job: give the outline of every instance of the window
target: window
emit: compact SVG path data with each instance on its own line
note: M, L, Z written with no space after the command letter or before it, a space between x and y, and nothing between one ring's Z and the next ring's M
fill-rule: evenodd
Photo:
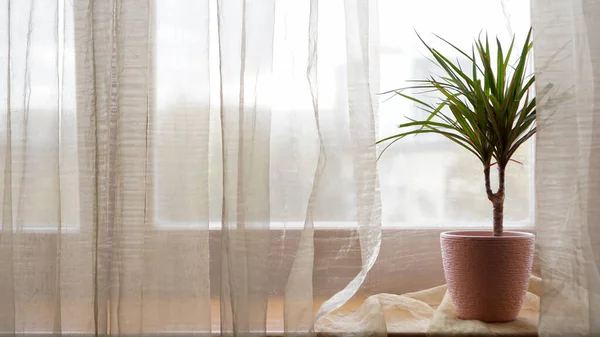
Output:
M383 208L383 226L422 228L427 227L463 227L491 225L491 206L485 195L482 165L473 155L449 141L436 135L420 135L416 137L408 137L394 144L382 157L379 163ZM460 61L466 59L432 35L437 34L464 49L470 48L473 38L487 32L493 39L497 34L501 40L508 41L514 32L517 36L517 43L523 40L529 28L529 2L506 1L489 3L469 0L457 1L444 1L429 0L407 2L379 1L381 52L381 91L387 91L409 85L406 80L427 78L430 73L441 74L438 68L427 59L428 53L417 37L415 31L432 47L454 55ZM533 144L520 147L514 159L523 164L511 163L507 170L507 187L505 219L506 226L528 227L533 225ZM394 134L396 125L409 121L402 117L423 118L424 113L419 110L408 99L386 95L380 102L380 138ZM428 94L427 101L434 102L436 98Z
M157 224L166 228L189 228L209 214L212 228L218 228L221 214L221 162L219 124L219 86L216 6L211 6L211 31L199 34L208 17L200 15L206 5L191 1L183 7L179 2L156 2L155 98L156 108L156 180ZM391 147L379 163L383 208L383 227L409 228L488 226L491 220L491 206L485 195L482 170L476 158L454 144L434 134L405 138ZM273 69L273 89L271 93L271 227L301 228L305 219L306 204L312 185L312 174L303 176L296 167L314 167L316 162L314 130L294 128L314 120L305 72L307 55L305 5L281 2L276 11ZM469 47L473 38L484 29L491 35L509 39L512 32L523 34L529 27L529 2L497 2L485 4L472 0L450 2L435 0L404 2L380 0L380 92L405 86L407 80L423 78L438 70L426 57L425 51L416 36L415 30L437 48L445 48L431 33L439 34L462 47ZM321 116L347 124L346 67L343 15L340 22L323 22L319 29L319 107ZM352 182L352 172L346 164L350 159L343 151L349 144L349 136L335 131L335 124L326 122L323 138L329 146L320 199L332 207L318 211L317 226L352 227L354 196L339 189ZM510 163L507 174L506 226L532 227L533 203L532 148L531 144L521 148L514 159L522 164ZM381 95L379 107L379 137L394 134L395 125L408 121L403 117L422 118L424 114L405 99ZM343 10L337 2L321 3L321 12ZM189 205L189 194L203 194L203 205ZM209 63L197 58L200 50L210 49ZM211 132L198 132L203 123L211 123ZM186 133L181 125L198 125ZM202 34L210 34L210 44L206 45ZM211 172L208 182L199 172ZM303 15L290 15L294 10ZM208 76L210 81L199 81Z
M0 59L0 75L3 79L0 84L3 99L0 108L0 149L0 166L6 168L7 130L7 110L10 105L11 117L12 201L19 200L19 204L12 214L15 230L34 231L55 231L59 222L63 223L62 230L75 232L79 226L79 200L69 196L78 194L77 122L75 115L75 64L73 6L62 1L33 3L26 1L11 2L10 59L6 58L9 49L8 32L4 19L0 32L0 44L3 55ZM4 173L0 177L0 185L3 190L6 183Z
M222 174L219 86L239 87L239 83L220 83L215 1L182 0L154 1L151 56L152 164L151 174L154 210L151 226L115 234L109 225L94 233L90 219L95 204L81 199L80 179L93 177L92 159L78 157L81 133L75 101L85 94L77 82L76 64L92 61L76 59L75 15L85 14L85 1L11 1L12 18L30 18L35 24L32 30L29 22L15 20L11 27L11 70L20 75L11 77L12 137L20 142L12 144L13 180L27 183L13 186L14 200L22 200L16 222L19 230L24 229L14 255L23 261L16 274L19 311L32 315L20 317L23 331L52 331L55 292L46 281L61 278L60 286L77 295L63 309L77 311L81 317L64 314L62 323L65 331L92 331L93 275L100 270L99 285L111 284L123 257L142 260L143 268L133 270L125 291L124 310L135 310L138 291L143 290L146 274L158 307L176 297L194 301L185 291L210 288L205 294L207 300L219 296L220 236ZM485 196L480 164L467 152L442 138L432 137L407 138L393 146L379 163L383 210L384 237L378 261L364 285L367 292L407 292L439 284L443 279L437 248L439 227L487 226L492 210ZM281 298L300 235L314 178L318 147L310 89L306 80L308 8L306 1L279 0L276 7L274 49L269 106L259 106L271 120L270 145L270 226L273 232L269 258L270 294ZM350 134L338 131L338 125L348 122L348 98L343 14L333 23L325 13L343 12L343 1L320 1L319 70L319 106L327 158L316 210L315 232L314 295L325 298L346 285L360 270L361 254L356 233L356 194L348 186L354 184ZM529 25L529 2L507 1L492 4L474 0L424 0L414 1L380 0L380 92L400 87L409 79L422 77L437 70L426 60L412 27L433 44L432 31L464 45L485 26L491 35L509 30L524 32ZM533 194L532 147L523 146L515 158L524 165L510 164L507 181L506 226L532 227ZM407 120L402 116L423 117L407 99L379 97L379 138L394 133L396 124ZM209 314L201 317L185 309L186 317L171 317L202 325L211 319ZM6 129L6 120L0 120L0 147L6 150ZM407 229L423 229L417 241L401 232ZM91 179L83 183L87 197L93 193ZM68 268L57 269L53 257L58 256ZM502 6L514 6L509 12L519 16L506 18ZM0 47L6 44L4 26L0 25ZM150 328L164 333L165 327L158 322ZM0 167L5 166L6 153L0 153ZM0 81L0 92L5 92L6 81ZM5 105L0 105L0 116L6 116ZM58 224L65 235L57 239ZM56 12L59 30L50 14ZM152 262L159 260L164 262L158 269ZM0 185L5 186L4 175L0 175ZM209 50L209 56L201 59L204 50ZM116 100L99 104L117 105ZM407 280L398 286L396 279ZM27 172L27 180L18 172ZM333 259L337 268L329 268Z

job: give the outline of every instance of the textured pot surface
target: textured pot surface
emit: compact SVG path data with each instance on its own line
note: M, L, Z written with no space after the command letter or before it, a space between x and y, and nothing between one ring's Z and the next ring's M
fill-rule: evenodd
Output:
M515 232L504 232L502 236L493 236L493 232L479 231L453 231L441 233L440 238L444 272L448 290L459 317L463 319L472 319L488 322L506 322L516 319L527 291L532 268L535 242L535 236L529 233Z

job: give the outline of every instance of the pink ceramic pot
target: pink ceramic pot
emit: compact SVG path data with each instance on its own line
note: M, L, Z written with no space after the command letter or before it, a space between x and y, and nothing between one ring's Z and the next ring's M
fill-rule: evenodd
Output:
M493 232L479 231L454 231L442 233L440 237L444 271L448 290L458 315L462 319L472 319L487 322L506 322L516 319L527 291L533 261L535 236L529 233L517 232L504 232L502 236L493 236Z

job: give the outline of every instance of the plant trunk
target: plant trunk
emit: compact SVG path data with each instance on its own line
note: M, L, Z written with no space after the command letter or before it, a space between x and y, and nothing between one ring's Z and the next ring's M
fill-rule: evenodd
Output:
M493 232L495 236L501 236L503 232L503 218L504 194L505 168L499 165L498 168L499 183L497 192L493 193L491 189L490 178L490 168L488 167L484 168L485 182L486 191L488 198L492 203L493 207Z
M493 204L493 226L494 236L501 236L503 232L503 216L504 202L503 198L492 202Z

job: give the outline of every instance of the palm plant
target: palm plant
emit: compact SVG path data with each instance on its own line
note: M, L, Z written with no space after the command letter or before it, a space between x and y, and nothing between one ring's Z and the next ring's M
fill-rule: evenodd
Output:
M536 133L536 99L530 92L535 80L535 75L528 75L526 69L528 56L532 48L531 28L515 62L510 62L515 42L514 36L505 56L498 38L495 65L492 59L488 37L475 39L470 52L463 51L443 38L436 36L442 41L467 58L470 63L469 69L464 69L458 62L453 62L437 50L431 47L419 36L419 38L434 59L429 59L444 72L441 76L431 75L426 79L410 81L415 85L404 88L389 91L416 103L418 107L429 114L425 120L410 119L410 122L399 125L400 133L380 140L376 143L391 141L382 152L395 142L409 135L432 133L443 136L474 154L481 162L483 166L486 193L493 206L493 227L494 235L502 235L503 227L503 212L505 193L505 170L516 150ZM424 93L433 91L441 94L441 98L437 103L429 104L418 97ZM493 193L490 182L490 168L495 164L498 170L498 189ZM419 90L413 94L408 94L405 90Z

